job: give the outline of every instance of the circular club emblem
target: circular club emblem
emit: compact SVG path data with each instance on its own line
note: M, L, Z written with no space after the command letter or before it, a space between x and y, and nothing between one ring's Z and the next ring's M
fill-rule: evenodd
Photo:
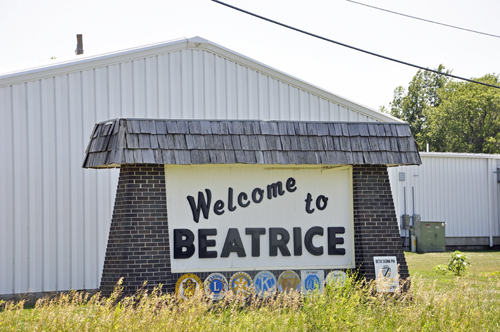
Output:
M296 272L288 270L281 273L278 279L278 287L281 292L292 291L292 290L299 291L300 287L300 278Z
M229 284L231 289L235 295L240 295L246 298L250 295L253 287L253 282L251 276L244 272L236 272L231 278Z
M192 297L195 293L195 292L199 290L202 283L199 277L193 274L184 274L177 281L175 289L176 293L186 300Z
M269 297L276 289L277 284L276 279L273 273L269 271L259 271L255 277L254 282L255 291L260 297L265 298Z
M345 281L346 277L346 273L342 271L336 270L330 272L325 279L325 284L328 285L332 285L337 287L341 287L344 286Z
M205 279L204 284L204 288L206 293L212 300L217 301L223 298L226 294L229 288L227 280L222 274L218 273L212 273Z
M304 281L304 285L305 291L310 291L319 290L321 285L320 284L320 279L317 275L311 274L307 276Z

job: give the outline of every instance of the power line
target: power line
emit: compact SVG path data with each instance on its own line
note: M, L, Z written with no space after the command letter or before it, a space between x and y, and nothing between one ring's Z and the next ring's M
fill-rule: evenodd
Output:
M360 5L383 11L402 16L431 23L440 25L448 27L462 30L470 32L489 36L497 38L500 38L500 36L488 33L478 31L464 28L451 25L438 22L425 19L393 11L386 9L381 8L366 4L358 2L351 0L346 0L346 1Z
M402 64L423 70L450 77L482 85L500 89L500 86L493 85L482 82L469 79L457 76L447 73L427 68L406 62L385 56L365 50L323 37L288 25L273 20L248 11L242 9L217 0L210 0L212 1L247 14L261 19L296 31L302 33L309 35L313 37L333 43L342 46L358 51L371 55Z

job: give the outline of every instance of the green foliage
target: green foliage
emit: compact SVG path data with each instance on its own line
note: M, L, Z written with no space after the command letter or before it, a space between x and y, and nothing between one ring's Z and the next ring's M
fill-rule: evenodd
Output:
M423 148L428 142L427 134L429 130L427 122L427 116L428 110L437 107L441 104L441 98L437 91L446 85L448 81L447 76L440 75L432 72L419 70L410 83L407 92L403 86L397 87L394 91L394 95L393 100L390 104L390 114L409 123L411 131L419 147ZM450 73L441 63L435 70L441 72Z
M450 81L445 88L439 90L439 95L443 102L437 107L428 111L428 119L430 130L429 140L434 149L438 151L478 153L500 153L500 89L497 89L468 82L456 82ZM494 85L500 84L498 75L489 74L475 80Z
M465 272L470 264L470 263L466 262L466 259L469 259L465 254L459 251L454 251L451 256L451 259L448 265L448 269L456 276L460 276L462 272Z
M445 275L449 273L450 272L447 265L438 265L434 267L433 270L436 274L443 275Z
M465 260L470 258L460 251L456 251L452 253L450 261L448 265L437 265L432 268L435 274L442 275L446 275L450 273L450 272L456 276L460 276L462 272L465 272L470 264Z
M430 72L419 70L410 83L407 91L401 85L395 89L393 100L390 104L390 114L409 123L413 136L422 151L429 142L431 151L448 152L487 153L500 153L500 89L498 89L469 82L453 81L442 75ZM500 85L499 75L488 74L482 77L474 79L492 85ZM441 64L436 71L450 73ZM381 111L387 111L384 107Z

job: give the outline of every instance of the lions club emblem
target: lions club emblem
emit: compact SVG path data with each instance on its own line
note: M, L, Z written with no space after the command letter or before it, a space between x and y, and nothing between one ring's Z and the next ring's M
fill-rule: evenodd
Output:
M229 289L227 279L220 273L212 273L205 279L204 284L204 288L206 293L212 300L217 301L223 298L226 294Z

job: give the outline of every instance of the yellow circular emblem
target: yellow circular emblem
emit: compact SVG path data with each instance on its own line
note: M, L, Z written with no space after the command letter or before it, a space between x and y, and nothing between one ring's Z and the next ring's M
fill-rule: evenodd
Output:
M231 289L235 295L241 295L245 298L246 298L251 294L253 287L253 283L252 279L250 275L244 272L236 272L231 278L229 284Z
M282 292L293 291L291 290L299 291L300 289L300 278L296 272L288 270L281 273L278 279L278 289Z
M184 299L186 300L192 297L200 288L202 283L200 278L193 274L183 274L178 280L175 288L176 294L180 295Z

